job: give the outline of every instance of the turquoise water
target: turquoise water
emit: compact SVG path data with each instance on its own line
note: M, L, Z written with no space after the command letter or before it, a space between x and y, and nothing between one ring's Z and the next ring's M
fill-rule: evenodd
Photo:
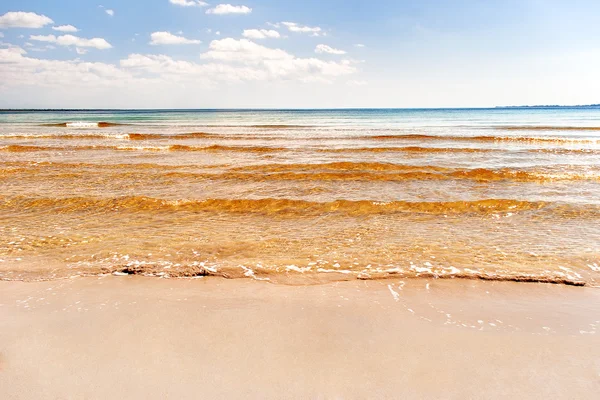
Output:
M548 126L557 127L566 126L595 127L600 126L600 107L576 108L559 107L561 108L459 109L361 109L339 110L141 110L79 111L46 111L0 112L0 122L3 132L8 128L6 124L22 126L37 124L82 121L94 122L103 121L107 122L132 124L140 126L195 126L199 127L214 126L289 125L299 125L309 127L335 127L376 129L428 127L441 129L450 127L483 128L502 126Z

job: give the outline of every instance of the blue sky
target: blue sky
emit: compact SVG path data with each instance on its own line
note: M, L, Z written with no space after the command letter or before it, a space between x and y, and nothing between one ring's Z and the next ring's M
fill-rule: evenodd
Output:
M395 107L478 107L514 104L577 104L600 103L600 22L600 2L588 0L422 1L307 0L303 1L243 0L236 2L205 0L143 0L111 1L64 0L53 2L38 0L4 0L0 6L0 107L162 108Z

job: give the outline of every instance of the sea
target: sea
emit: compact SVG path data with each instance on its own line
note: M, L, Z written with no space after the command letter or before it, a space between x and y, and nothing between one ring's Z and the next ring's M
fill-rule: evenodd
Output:
M167 278L200 278L211 276L262 280L280 284L305 285L356 279L473 279L600 286L600 107L590 107L539 107L474 109L209 110L34 110L0 111L0 279L32 281L103 275L143 275Z

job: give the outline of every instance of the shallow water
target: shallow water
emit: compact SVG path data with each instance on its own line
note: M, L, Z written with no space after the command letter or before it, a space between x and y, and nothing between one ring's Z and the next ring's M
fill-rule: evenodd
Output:
M473 278L599 285L600 276L600 108L525 108L449 110L155 111L0 112L0 279L46 279L101 273L132 273L172 276L218 275L264 279L282 283L309 284L333 280L428 276L443 278Z

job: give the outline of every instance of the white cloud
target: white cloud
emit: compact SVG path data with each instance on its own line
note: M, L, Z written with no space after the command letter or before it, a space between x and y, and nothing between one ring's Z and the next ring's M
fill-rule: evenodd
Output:
M265 47L244 39L237 40L228 38L214 41L207 52L196 62L178 60L166 55L154 54L131 54L115 64L86 62L79 58L64 61L36 58L19 47L0 48L0 91L4 96L0 97L2 104L10 105L16 102L25 105L28 99L24 97L13 97L25 89L35 88L37 95L34 101L38 106L79 104L123 107L133 104L159 104L184 98L203 89L220 91L221 85L243 84L248 85L270 82L285 85L307 82L328 83L356 72L354 65L341 62L326 61L315 58L300 58L282 50ZM38 37L49 43L58 43L58 38L49 35ZM74 46L73 56L80 57L85 50L78 46ZM156 103L152 94L158 91L166 96ZM115 89L124 96L114 97ZM58 97L62 99L60 104L55 103Z
M281 24L287 27L289 31L297 33L309 33L313 35L311 36L326 36L326 33L319 27L315 27L303 26L293 22L282 22Z
M76 86L97 88L109 85L118 86L126 86L131 74L111 64L82 62L77 60L71 61L63 61L32 58L25 56L26 52L19 47L5 49L0 49L0 57L3 61L0 65L0 86L16 86L41 88L46 87L55 87L59 88Z
M154 45L165 45L188 44L200 44L201 42L200 40L196 40L188 39L182 36L178 36L167 32L162 31L160 32L155 32L151 34L151 40L149 44Z
M209 14L221 15L230 14L248 14L252 12L252 8L243 5L241 6L234 6L230 4L220 4L215 7L207 10L206 13Z
M283 50L269 48L245 39L238 40L230 38L212 41L209 47L209 51L201 55L201 58L236 64L241 64L247 67L251 67L255 71L254 75L264 75L264 79L280 79L305 81L324 80L338 76L351 74L356 72L356 68L349 61L335 62L329 62L314 58L299 58Z
M282 50L265 47L244 39L237 40L232 38L212 41L209 50L200 57L207 62L201 63L176 60L166 55L155 55L133 54L120 61L120 66L140 78L160 77L164 80L185 84L200 84L208 86L213 86L220 82L231 83L249 81L270 81L329 82L337 77L353 74L356 70L354 66L348 63L340 62L329 62L313 58L299 58Z
M249 29L243 31L243 36L250 39L257 39L276 38L281 38L280 33L274 30L256 29Z
M362 48L367 47L363 44L355 44L354 46L358 48Z
M35 41L50 42L55 42L57 41L57 37L53 35L33 35L29 37L31 38L30 39Z
M78 30L75 26L71 25L62 25L60 26L56 26L52 27L53 30L63 32L78 32Z
M76 49L76 53L79 55L83 55L87 53L88 51L89 50L81 49L77 47Z
M224 61L235 62L255 62L267 60L274 60L293 59L294 56L280 49L272 49L255 43L246 39L237 40L232 38L226 38L212 41L209 46L209 51L201 55L202 58Z
M17 12L8 12L1 16L0 17L0 28L41 28L48 24L52 24L54 21L48 17L44 15L39 15L35 13L31 12L23 12L19 11Z
M107 9L105 10L106 14L107 14L112 17L116 14L115 13L114 10L110 9Z
M320 44L316 46L315 51L317 53L321 54L326 53L330 54L341 55L346 54L346 51L333 48L327 45L321 44Z
M204 7L209 5L205 2L200 0L169 0L170 3L176 5L184 7Z
M71 35L63 35L57 37L53 35L31 35L30 40L54 43L64 46L89 47L99 49L109 49L113 47L104 38L98 38L86 39Z

